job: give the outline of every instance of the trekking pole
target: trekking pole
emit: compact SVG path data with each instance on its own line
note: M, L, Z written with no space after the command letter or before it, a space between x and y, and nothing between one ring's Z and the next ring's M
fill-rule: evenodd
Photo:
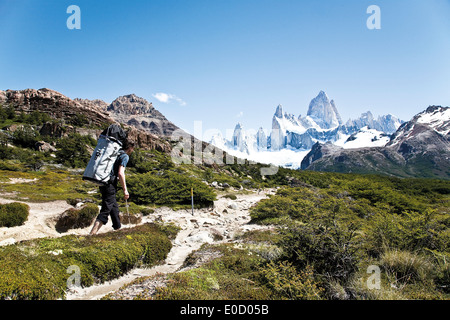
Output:
M193 217L194 215L194 206L193 193L193 189L191 186L191 200L192 212Z
M126 203L127 214L128 216L129 223L131 226L131 223L129 211L129 206L127 202L127 199L125 199Z

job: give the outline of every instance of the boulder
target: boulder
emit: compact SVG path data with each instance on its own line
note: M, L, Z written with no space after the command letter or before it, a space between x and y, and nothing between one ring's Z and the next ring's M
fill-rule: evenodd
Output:
M58 150L50 144L44 141L37 141L35 145L36 150L43 152L54 152Z

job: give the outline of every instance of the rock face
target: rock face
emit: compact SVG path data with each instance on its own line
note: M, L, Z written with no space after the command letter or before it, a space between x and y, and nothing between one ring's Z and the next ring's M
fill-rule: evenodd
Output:
M94 109L97 109L102 112L107 112L108 105L109 104L104 101L99 99L90 100L88 99L84 99L76 98L73 100L87 107L90 107Z
M322 129L329 129L334 128L342 124L341 118L336 108L335 104L333 100L330 101L328 97L324 91L320 91L317 97L312 100L309 106L307 116L311 117Z
M268 149L272 151L278 151L284 149L295 149L303 151L310 150L317 141L323 143L330 142L340 146L344 146L348 138L362 131L377 130L377 133L373 132L374 135L389 135L395 132L403 122L394 116L390 115L381 116L375 119L370 111L364 113L358 118L354 120L349 120L344 125L338 111L334 100L330 100L324 91L320 91L318 95L311 102L306 116L297 116L284 112L282 105L278 105L272 119L272 129L269 136L265 136L264 131L261 127L255 134L245 132L241 123L236 127L233 141L227 142L221 137L215 137L210 141L223 145L229 145L236 150L250 154L255 151L265 151ZM239 130L239 136L244 136L245 139L237 139L237 130ZM373 141L368 141L366 147L374 145ZM384 138L377 143L387 142L387 139ZM242 146L244 140L246 141L246 146Z
M402 125L391 137L389 142L384 147L351 149L330 149L320 144L316 145L306 157L302 163L302 169L326 171L372 173L384 173L397 176L408 177L429 177L450 179L450 107L431 106Z
M343 148L341 148L330 143L322 144L318 143L314 144L311 150L304 158L301 164L301 169L304 170L308 168L313 162L320 159L325 155L336 153L336 152L341 150Z
M345 126L348 131L355 131L361 129L359 128L367 127L383 132L387 134L392 134L399 128L402 123L398 118L390 114L377 117L379 119L375 119L370 111L366 112L367 113L362 113L360 117L354 120L348 120Z
M0 91L0 104L14 106L17 112L22 111L29 113L35 111L45 112L56 119L62 120L63 123L45 123L40 129L41 135L59 138L71 132L75 131L85 135L94 135L97 137L101 130L76 128L63 122L75 116L83 115L90 125L101 127L116 122L121 122L121 117L134 116L143 116L149 121L149 116L153 115L159 120L156 132L164 131L164 128L176 128L147 102L143 99L132 95L118 98L113 104L109 105L101 100L71 99L53 90L47 89L26 89L21 91L14 90ZM154 149L168 153L172 149L170 143L158 136L149 132L150 130L140 130L141 126L133 127L133 123L125 123L125 129L128 130L128 136L135 141L139 147L146 149ZM106 111L108 109L113 112L111 117Z
M147 101L133 94L132 94L119 97L110 104L107 108L107 110L116 121L127 124L155 135L168 137L172 135L173 131L180 129L167 119Z
M141 130L137 129L133 127L128 127L128 138L136 142L139 147L143 149L152 150L156 150L167 154L171 152L172 148L171 144L167 141L161 139L157 136Z
M304 150L310 150L316 142L326 143L328 141L342 146L349 137L357 133L363 128L381 131L380 133L391 134L400 126L401 121L391 115L383 116L375 120L371 112L363 113L357 120L350 120L344 125L338 112L334 101L329 99L325 92L321 91L318 96L311 101L308 111L307 116L303 117L300 115L297 119L293 114L284 113L281 105L277 107L276 111L272 120L272 130L270 138L270 149L275 150L279 150L285 148L292 148Z
M83 103L71 99L65 96L60 93L50 89L45 88L40 90L33 89L0 91L0 104L11 105L15 107L17 111L22 111L29 113L36 110L47 113L55 118L62 119L69 119L81 114L84 115L87 120L91 124L100 126L105 123L112 123L114 120L94 106L94 104Z
M246 150L245 137L242 126L239 122L234 129L232 140L233 138L233 145L237 147L239 151L243 151Z
M153 115L153 116L161 119L165 119L165 117L153 107L152 103L150 103L143 98L141 98L133 94L121 96L116 99L107 107L107 111L116 113L120 113L130 115Z
M258 150L262 151L267 149L267 138L263 128L259 128L258 133L257 131L256 141L258 149Z

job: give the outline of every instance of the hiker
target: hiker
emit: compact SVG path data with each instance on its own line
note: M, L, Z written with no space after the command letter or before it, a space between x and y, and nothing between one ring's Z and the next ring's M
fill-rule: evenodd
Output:
M117 184L119 180L124 193L125 200L129 199L129 195L126 184L125 177L125 169L129 160L129 156L134 150L135 143L127 139L124 142L122 147L112 169L110 182L103 186L100 186L100 190L102 197L102 206L99 214L89 235L95 235L103 225L107 223L109 214L111 216L112 224L114 230L120 229L121 225L119 215L119 210L116 198Z

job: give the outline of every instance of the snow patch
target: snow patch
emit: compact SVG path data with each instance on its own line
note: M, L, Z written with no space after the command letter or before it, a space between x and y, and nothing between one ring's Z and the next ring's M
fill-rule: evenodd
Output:
M386 145L390 141L390 137L384 133L374 129L369 129L368 127L360 128L360 131L351 136L342 146L343 148L348 149L368 147L382 147Z

